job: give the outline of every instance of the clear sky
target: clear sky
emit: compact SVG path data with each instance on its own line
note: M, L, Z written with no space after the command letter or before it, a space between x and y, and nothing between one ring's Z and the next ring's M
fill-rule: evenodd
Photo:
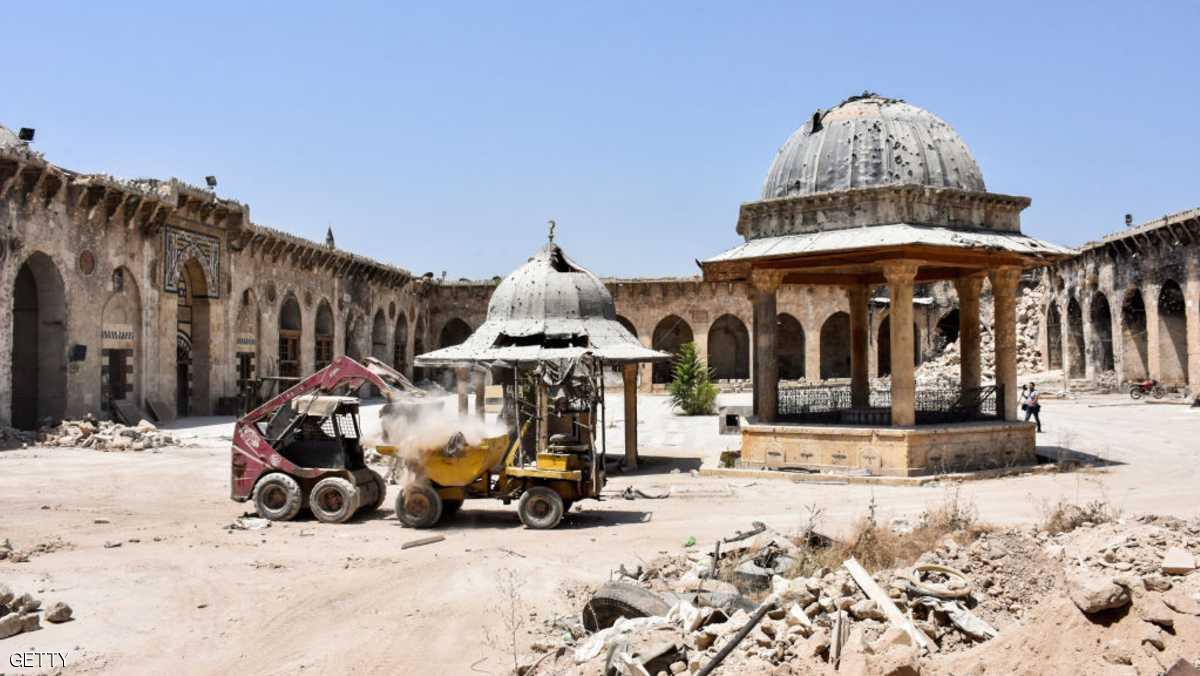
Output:
M972 148L990 190L1033 197L1023 217L1025 232L1072 246L1120 228L1127 212L1138 222L1200 205L1196 165L1200 152L1200 59L1196 48L1200 2L864 2L792 2L315 3L299 2L6 2L0 15L1 125L37 127L36 148L61 167L128 177L177 177L200 185L207 173L219 176L219 194L249 203L253 221L319 240L332 222L339 246L415 271L476 278L508 273L545 240L546 219L558 219L559 240L571 256L600 275L695 275L695 262L735 245L738 204L755 199L777 147L813 112L868 89L927 108L953 125Z

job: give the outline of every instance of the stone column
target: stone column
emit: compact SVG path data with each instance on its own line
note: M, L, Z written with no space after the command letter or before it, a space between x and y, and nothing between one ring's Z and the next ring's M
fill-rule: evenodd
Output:
M865 408L869 406L870 387L869 382L869 355L868 344L869 334L868 301L869 288L865 285L857 284L847 288L850 311L851 355L851 406L855 408Z
M1193 394L1200 392L1200 278L1192 277L1187 280L1184 288L1186 329L1188 384Z
M778 412L778 365L776 343L777 329L776 294L782 279L782 272L770 270L752 270L751 298L753 307L753 401L754 414L759 422L775 422Z
M1147 283L1141 289L1145 308L1147 353L1146 358L1146 369L1148 378L1161 379L1161 360L1159 314L1158 300L1162 285Z
M988 271L994 298L995 315L994 322L996 383L1003 388L1003 400L1002 404L1003 418L1010 421L1018 419L1017 405L1019 394L1019 385L1017 379L1016 328L1016 295L1021 269L1014 266L1004 266Z
M913 320L913 283L918 267L915 261L886 261L881 266L889 287L890 297L891 418L892 426L911 426L915 424L915 378Z
M466 416L468 413L468 381L469 373L467 369L463 368L455 368L455 374L458 412L460 416Z
M959 304L959 318L960 386L962 390L978 388L981 382L981 360L980 341L981 337L980 312L980 296L983 273L975 273L954 280Z
M485 404L485 399L486 379L484 373L473 370L471 375L474 388L474 398L475 412L476 416L482 420L486 419Z
M623 371L624 438L625 454L625 469L630 470L637 470L638 460L637 417L637 383L638 365L634 363L624 364Z
M1092 294L1086 286L1080 289L1080 305L1083 317L1082 327L1083 331L1083 341L1084 345L1083 356L1085 371L1085 379L1091 381L1095 380L1099 371L1098 365L1100 350L1096 343L1097 338L1094 334L1092 322Z

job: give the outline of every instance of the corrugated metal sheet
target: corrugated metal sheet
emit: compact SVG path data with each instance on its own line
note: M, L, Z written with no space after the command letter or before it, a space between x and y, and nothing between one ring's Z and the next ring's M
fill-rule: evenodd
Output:
M759 258L799 255L905 245L925 245L969 249L987 249L1027 255L1074 255L1074 250L1017 233L971 230L900 223L758 239L749 241L703 262L714 263Z
M817 111L820 127L814 131L812 118L791 135L777 154L764 183L762 199L770 199L881 185L915 184L978 191L986 190L980 169L966 144L951 126L930 112L902 101L866 93L850 98L826 112Z
M550 243L497 285L489 303L487 319L464 343L416 356L416 366L433 366L482 361L526 361L577 357L587 352L610 362L637 362L669 359L671 355L646 348L616 319L615 305L611 295L600 279L568 258L557 245ZM531 338L539 344L526 344Z

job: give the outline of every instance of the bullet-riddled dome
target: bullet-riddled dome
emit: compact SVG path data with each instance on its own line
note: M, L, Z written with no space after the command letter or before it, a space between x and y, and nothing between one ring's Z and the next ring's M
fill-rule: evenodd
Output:
M818 111L786 141L774 160L764 184L762 199L793 197L857 188L909 184L977 191L986 190L982 175L970 150L951 126L930 112L896 99L887 99L871 92L848 99L828 111Z

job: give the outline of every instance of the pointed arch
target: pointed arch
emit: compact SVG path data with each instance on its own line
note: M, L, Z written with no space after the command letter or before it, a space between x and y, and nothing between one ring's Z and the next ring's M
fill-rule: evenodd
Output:
M407 317L403 311L399 311L397 315L394 332L393 343L393 367L398 371L402 373L407 373L408 362L407 357L408 327Z
M101 312L100 369L100 401L102 410L108 410L112 401L129 401L138 406L141 399L141 374L139 368L142 358L141 304L136 279L128 268L119 267L113 271L107 299Z
M11 421L13 426L22 429L36 429L40 420L47 418L59 419L66 413L66 374L67 305L64 281L51 256L41 252L33 252L18 268L13 291L12 382Z
M1086 374L1085 356L1086 352L1084 337L1083 316L1081 305L1072 295L1068 300L1067 315L1068 333L1067 337L1068 377L1073 378L1083 378Z
M821 379L840 378L847 378L851 376L850 325L850 318L847 312L839 311L829 316L822 325L820 333L820 357L821 371L820 375Z
M652 349L670 353L675 356L684 344L694 341L694 334L689 324L677 315L671 314L659 321L652 335ZM652 383L657 384L671 382L672 363L668 361L654 362L652 369Z
M784 380L796 380L805 378L806 354L804 326L792 315L787 313L778 313L777 344L779 379Z
M1063 364L1062 341L1062 321L1057 302L1052 301L1048 304L1046 312L1047 354L1046 368L1051 370L1061 369Z
M1169 280L1162 284L1158 297L1159 370L1158 379L1170 384L1186 384L1188 380L1188 361L1186 315L1185 311L1186 303L1184 294L1179 284L1173 280Z
M750 343L749 332L745 324L733 314L724 314L712 324L708 333L708 364L712 368L715 378L719 380L730 379L740 380L749 379L749 359Z
M1100 371L1111 371L1115 369L1115 362L1113 346L1112 313L1106 294L1098 291L1092 297L1090 312L1090 318L1094 348L1095 367Z
M297 378L301 376L300 357L300 348L302 337L302 327L303 323L300 305L294 293L289 292L284 298L281 304L279 314L279 343L277 359L279 376Z
M1142 381L1149 377L1149 362L1147 330L1147 319L1144 298L1141 290L1136 288L1127 291L1122 302L1122 348L1123 376L1125 381Z
M331 305L326 299L322 298L318 304L314 325L314 369L319 370L331 363L334 357L335 323L334 316Z

